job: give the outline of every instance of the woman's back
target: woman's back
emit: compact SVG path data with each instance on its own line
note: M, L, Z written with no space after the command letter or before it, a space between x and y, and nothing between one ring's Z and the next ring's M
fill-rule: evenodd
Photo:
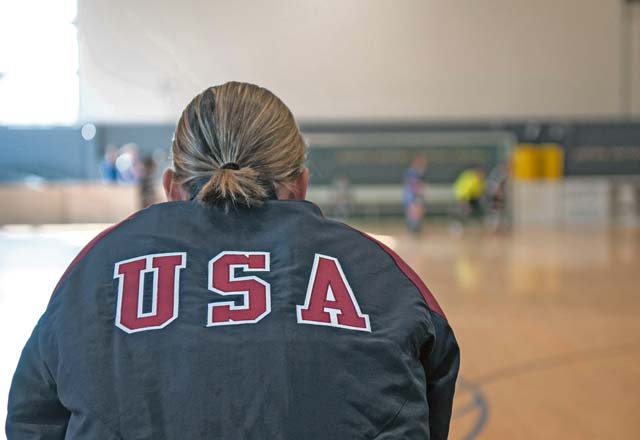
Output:
M228 213L191 202L164 203L144 210L113 229L91 245L63 278L37 331L38 354L53 376L62 405L72 413L66 438L263 438L284 439L317 438L428 438L426 372L418 354L433 351L435 326L447 326L433 302L431 312L421 291L377 242L348 227L324 218L312 203L292 201L270 201L257 210L240 210ZM269 296L268 308L256 322L213 322L209 305L232 300L238 309L259 307L261 293ZM143 274L140 278L142 298L122 290L132 287L137 268L119 272L117 266L162 254L184 255L184 259ZM176 283L177 313L164 313L163 295L175 293L157 281L162 278ZM133 306L136 316L170 316L167 323L123 320ZM225 262L222 256L233 255L268 255L252 266L250 259ZM260 283L234 285L230 278L243 278L255 276L269 288L259 289ZM250 295L216 293L218 287L230 291L248 289ZM12 396L27 406L31 394L21 389L22 396ZM313 301L330 314L329 322L324 322ZM348 318L341 324L340 312ZM344 287L353 294L345 297Z
M8 439L36 438L51 439L409 439L446 439L459 360L457 343L439 307L420 279L384 245L345 225L325 219L315 205L304 201L309 171L304 167L304 142L291 113L278 98L266 90L249 84L230 83L205 90L187 106L178 124L172 148L173 168L164 172L163 183L170 202L149 207L98 236L78 256L57 285L49 305L24 350L11 388L7 425Z

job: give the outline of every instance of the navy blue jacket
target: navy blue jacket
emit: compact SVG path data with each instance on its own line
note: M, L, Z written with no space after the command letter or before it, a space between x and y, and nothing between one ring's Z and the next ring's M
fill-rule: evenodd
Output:
M226 211L194 202L171 202L151 206L99 235L79 254L60 281L45 312L24 349L10 391L6 431L9 439L439 439L447 439L455 384L459 365L459 350L451 328L426 286L396 254L374 239L346 225L324 218L318 208L310 202L273 200L258 208Z

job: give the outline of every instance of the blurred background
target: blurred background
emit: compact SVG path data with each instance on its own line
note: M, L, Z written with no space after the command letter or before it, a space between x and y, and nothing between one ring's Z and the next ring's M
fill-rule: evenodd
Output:
M0 395L3 403L22 347L61 274L80 248L103 228L138 209L165 200L157 178L166 166L175 122L190 99L206 87L232 80L252 82L270 89L292 109L309 144L310 196L329 215L371 232L403 256L434 291L456 331L462 350L462 367L452 422L452 439L631 439L640 436L636 410L640 403L640 0L402 0L248 1L0 0L0 334Z

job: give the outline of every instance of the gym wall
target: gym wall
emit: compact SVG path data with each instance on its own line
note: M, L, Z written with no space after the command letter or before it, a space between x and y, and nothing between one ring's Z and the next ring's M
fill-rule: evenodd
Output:
M80 46L81 118L88 121L173 122L191 97L209 85L231 80L251 81L269 87L285 101L302 121L335 120L387 120L507 117L614 117L628 115L631 108L640 115L640 75L632 75L631 66L640 64L640 55L629 58L640 46L628 40L639 32L636 18L633 32L629 32L631 9L637 18L638 5L618 0L407 0L394 1L342 0L307 1L285 0L274 2L204 0L166 1L84 0L79 3L78 25Z

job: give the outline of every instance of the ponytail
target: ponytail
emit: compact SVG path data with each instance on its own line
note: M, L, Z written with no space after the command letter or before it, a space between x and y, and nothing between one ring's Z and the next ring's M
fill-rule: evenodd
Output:
M196 199L206 204L220 203L237 205L256 206L273 196L276 188L287 185L304 170L305 144L297 124L290 111L282 101L266 89L251 84L231 82L207 89L193 99L184 110L178 122L172 146L174 181L193 190L195 182L208 179L196 195Z
M240 204L248 206L257 205L269 197L269 191L260 181L258 173L254 170L248 167L236 169L220 168L214 172L210 179L197 194L197 199L205 203L213 204L220 201L229 201L233 204Z

